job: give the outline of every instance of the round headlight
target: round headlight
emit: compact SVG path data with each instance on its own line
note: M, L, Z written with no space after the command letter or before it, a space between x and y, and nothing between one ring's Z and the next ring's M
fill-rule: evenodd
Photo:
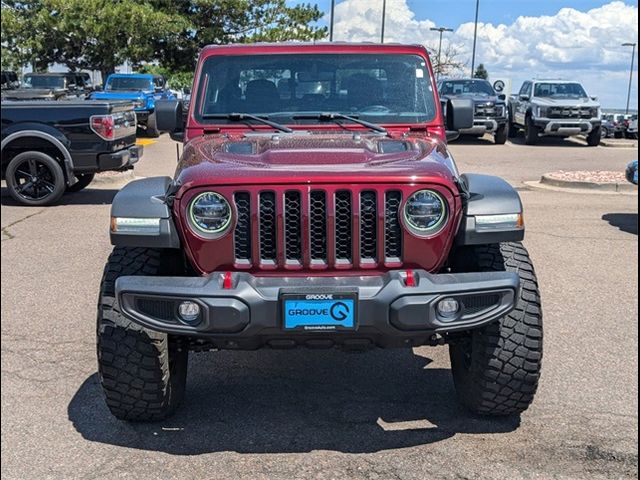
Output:
M231 209L229 204L223 196L214 192L205 192L196 196L191 202L188 213L190 225L199 233L208 236L214 236L223 233L229 226L231 222Z
M422 190L415 193L409 197L405 205L404 212L405 223L408 229L415 234L422 236L434 234L444 226L447 214L446 204L443 198L436 192L429 190Z

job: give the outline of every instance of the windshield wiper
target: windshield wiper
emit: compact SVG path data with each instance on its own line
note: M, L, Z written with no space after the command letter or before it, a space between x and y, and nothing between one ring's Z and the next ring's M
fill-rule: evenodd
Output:
M271 127L282 132L289 133L293 133L293 130L285 126L262 117L250 114L242 113L230 113L228 114L206 114L202 115L202 119L226 119L235 122L246 122L251 120Z
M302 119L317 119L321 121L334 121L339 119L346 120L359 124L377 132L387 134L387 130L383 127L377 124L366 121L353 116L351 116L336 112L323 112L316 114L306 114L297 116L293 116L293 120Z

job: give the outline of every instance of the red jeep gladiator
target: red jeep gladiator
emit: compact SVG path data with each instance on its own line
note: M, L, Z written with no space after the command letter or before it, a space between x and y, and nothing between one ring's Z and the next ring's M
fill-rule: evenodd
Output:
M114 199L111 214L111 241L115 247L106 265L100 293L97 333L99 371L108 406L117 418L129 420L159 420L173 413L184 395L189 351L308 347L360 350L372 347L408 347L448 345L454 382L460 401L473 412L491 415L519 414L529 406L537 389L542 355L542 313L534 269L521 240L525 236L520 195L503 179L477 174L459 174L446 142L473 123L473 103L465 98L440 101L427 51L421 46L325 43L311 43L210 46L199 57L191 102L184 119L180 100L157 102L157 126L185 144L174 177L146 178L129 183Z

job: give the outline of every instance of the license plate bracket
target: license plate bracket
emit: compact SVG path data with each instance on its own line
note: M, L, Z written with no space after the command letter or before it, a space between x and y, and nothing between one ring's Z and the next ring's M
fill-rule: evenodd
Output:
M357 293L350 293L330 294L319 293L315 294L283 294L281 298L282 328L287 331L321 332L344 331L354 331L357 327L357 306L358 302Z

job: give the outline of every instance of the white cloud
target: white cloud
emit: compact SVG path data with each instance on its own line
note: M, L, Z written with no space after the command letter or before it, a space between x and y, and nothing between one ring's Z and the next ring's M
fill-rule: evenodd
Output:
M486 23L479 23L476 63L484 63L493 78L511 78L516 88L522 80L536 76L571 78L582 81L591 94L600 96L604 106L620 107L625 105L631 50L620 46L624 42L637 42L638 8L617 0L601 7L586 11L563 7L555 16L519 17L510 25ZM353 41L379 41L382 3L368 0L345 0L337 4L335 12L334 39ZM436 25L429 19L418 20L407 4L406 0L387 0L386 42L417 43L433 46L437 45L438 33L429 30ZM470 62L474 23L465 23L455 27L455 32L444 35L446 40L461 49L463 61ZM633 105L637 105L637 89L634 85Z

